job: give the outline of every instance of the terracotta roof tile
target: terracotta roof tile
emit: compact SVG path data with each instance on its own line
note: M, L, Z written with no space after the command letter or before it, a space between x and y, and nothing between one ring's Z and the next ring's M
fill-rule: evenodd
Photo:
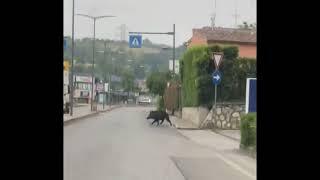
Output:
M217 27L213 29L210 27L205 27L201 29L195 29L192 31L199 33L209 41L220 41L235 42L252 43L256 43L256 31L252 30L235 29L231 28L225 28Z

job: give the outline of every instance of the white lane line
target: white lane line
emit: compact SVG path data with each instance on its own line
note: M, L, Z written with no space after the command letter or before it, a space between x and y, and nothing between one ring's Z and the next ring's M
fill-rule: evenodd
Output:
M216 153L217 157L219 158L232 167L236 169L243 174L253 179L256 179L256 177L257 176L253 175L247 171L245 170L235 163L227 159L220 154L218 153Z

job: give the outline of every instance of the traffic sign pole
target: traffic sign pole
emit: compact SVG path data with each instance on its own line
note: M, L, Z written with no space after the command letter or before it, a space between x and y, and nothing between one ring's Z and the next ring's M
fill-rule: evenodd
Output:
M219 67L223 59L223 53L219 52L216 52L212 53L212 60L214 60L215 70L216 71L212 74L213 82L215 86L215 90L214 105L214 109L218 108L217 107L217 102L216 104L217 98L217 85L220 84L222 76L220 72L219 71Z
M215 71L212 75L212 80L215 87L215 91L214 104L214 108L216 108L217 91L217 85L221 83L222 74L218 71Z
M217 91L217 85L215 85L215 101L214 106L216 110L216 105Z
M175 28L175 24L173 24L173 31L171 32L129 32L129 34L140 34L138 35L143 34L159 34L172 35L173 37L173 59L172 57L173 61L173 76L175 76L175 37L176 33ZM131 47L131 44L129 41L130 45ZM130 42L130 39L129 40ZM142 44L142 41L141 42Z

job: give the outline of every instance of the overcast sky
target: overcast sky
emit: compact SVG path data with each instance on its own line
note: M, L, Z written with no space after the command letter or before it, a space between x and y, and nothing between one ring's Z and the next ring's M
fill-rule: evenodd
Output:
M118 27L122 24L126 24L129 31L171 32L175 22L176 26L176 47L187 41L192 35L192 29L210 25L210 17L214 10L214 0L75 0L75 13L86 14L93 16L110 15L115 15L115 18L107 18L96 21L96 38L104 38L120 40L120 30ZM235 23L235 19L233 15L235 14L235 2L237 1L238 12L239 16L238 21L238 25L245 21L251 23L256 21L256 0L216 0L217 5L216 26L229 27L234 27ZM93 20L79 16L75 16L75 38L93 37ZM72 24L72 0L64 0L64 36L71 36ZM172 45L172 36L162 35L143 35L143 39L148 37L152 42Z

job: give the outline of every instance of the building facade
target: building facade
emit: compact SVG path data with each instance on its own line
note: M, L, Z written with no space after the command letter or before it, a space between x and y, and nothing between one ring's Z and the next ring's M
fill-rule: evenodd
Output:
M256 58L256 31L254 30L246 29L242 29L224 28L218 27L214 28L210 27L204 27L200 29L193 29L193 34L190 40L186 44L188 48L199 45L208 45L217 44L223 46L231 45L236 46L238 47L239 51L239 57L254 58Z
M80 103L91 103L91 98L92 94L91 90L92 86L92 78L91 76L79 75L75 75L74 78L74 96L75 102ZM95 87L93 87L94 89L94 93L95 91Z

